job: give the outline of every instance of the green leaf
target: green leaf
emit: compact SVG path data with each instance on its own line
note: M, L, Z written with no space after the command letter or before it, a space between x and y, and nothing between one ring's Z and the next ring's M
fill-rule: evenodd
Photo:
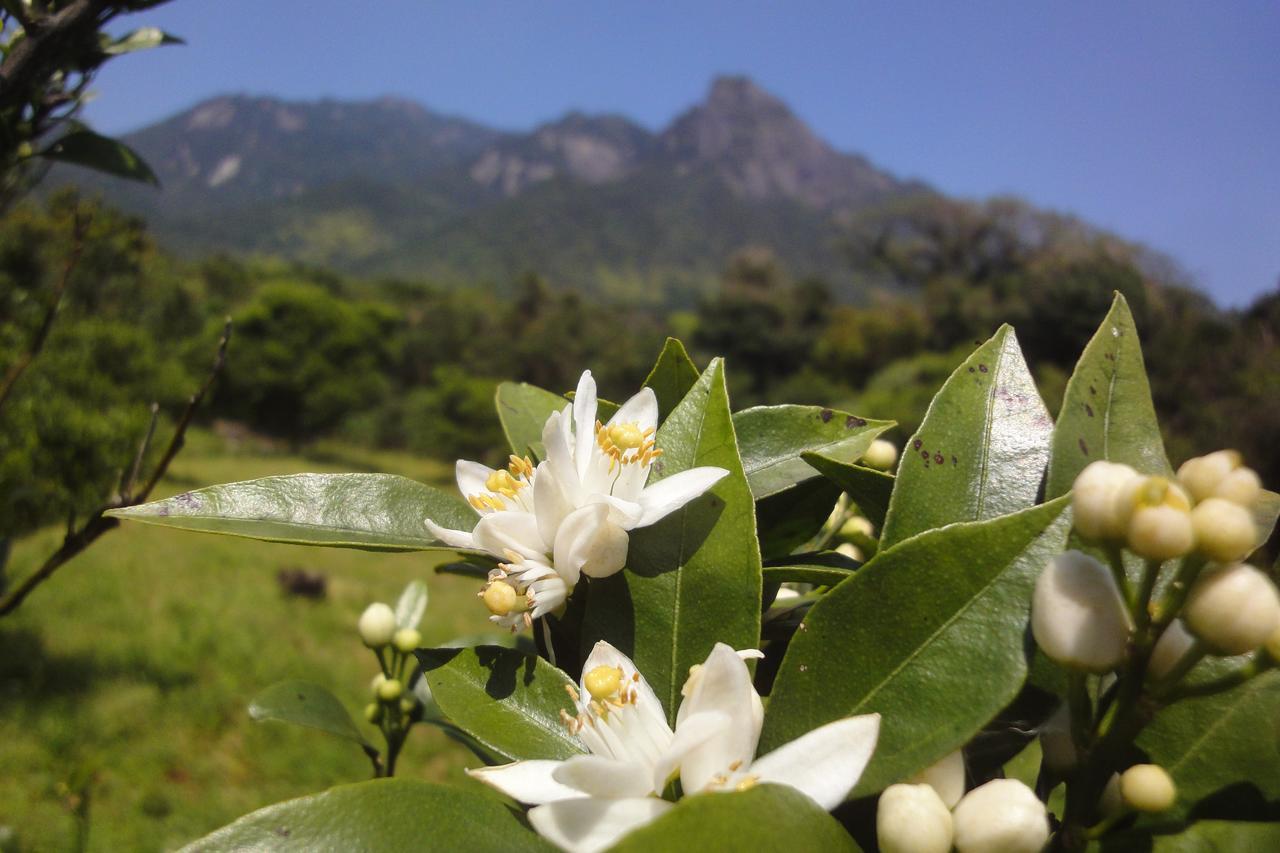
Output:
M1015 514L926 532L881 553L815 604L791 643L777 676L766 716L760 750L766 753L821 725L851 715L878 712L883 715L879 746L855 793L870 794L923 769L966 742L1016 696L1027 675L1026 631L1032 587L1045 562L1061 548L1066 535L1065 498Z
M606 639L634 659L674 723L677 697L691 665L701 663L717 641L739 648L752 648L759 640L762 582L760 555L755 536L754 502L737 452L722 362L716 358L659 429L656 440L663 453L650 478L650 483L697 466L719 466L730 471L713 489L656 524L631 533L627 570L604 579L592 579L584 622L584 650L598 639Z
M100 34L102 52L108 55L120 55L131 52L150 49L164 45L185 44L185 40L167 33L155 27L142 27L118 39L114 39L105 34Z
M839 823L809 798L789 786L765 784L743 792L707 794L685 797L675 807L657 820L626 835L610 853L652 853L656 851L717 851L748 850L754 853L795 853L799 851L856 851L860 849Z
M742 463L754 496L757 500L783 491L818 474L800 456L807 452L819 452L833 459L850 462L860 459L875 438L895 424L889 421L871 421L851 414L814 406L783 405L750 408L733 414L733 423L738 439Z
M1197 822L1176 834L1153 834L1139 830L1110 834L1087 849L1104 853L1128 853L1132 851L1149 851L1153 853L1258 853L1269 850L1280 850L1280 823L1206 820Z
M284 853L294 851L446 851L469 850L554 851L553 847L521 823L516 813L496 798L468 790L405 779L381 779L339 786L321 793L272 805L254 812L183 848L184 853L214 853L251 850Z
M1280 494L1264 489L1254 503L1252 510L1258 534L1256 547L1261 547L1268 541L1276 526L1278 517L1280 517Z
M658 359L643 385L653 389L657 398L660 422L679 403L698 380L700 373L679 340L668 337Z
M118 140L103 136L82 128L66 134L38 154L45 159L77 165L131 180L147 183L159 187L160 181L144 160L128 146Z
M1177 785L1178 800L1173 809L1160 815L1174 820L1186 815L1197 801L1232 786L1246 784L1253 786L1268 800L1280 799L1280 731L1276 709L1280 709L1280 671L1271 670L1226 693L1182 700L1161 710L1137 740L1137 746L1168 771ZM1196 676L1220 675L1241 664L1239 659L1210 659L1195 669Z
M1045 494L1049 499L1067 493L1081 470L1093 461L1102 460L1128 464L1145 474L1170 474L1170 470L1150 394L1139 337L1125 298L1117 292L1111 309L1084 351L1068 383L1054 432Z
M512 452L520 456L529 455L540 459L545 454L541 439L545 423L552 413L562 410L569 401L565 397L527 383L502 382L497 388L495 402L498 415Z
M762 555L767 559L780 559L803 546L819 532L835 505L840 495L839 487L825 479L815 478L786 491L760 500L756 505L757 532Z
M369 745L339 699L323 686L300 680L285 680L266 688L253 699L248 709L249 715L256 721L274 720L319 730L367 746Z
M468 733L485 747L509 759L564 759L586 751L577 738L569 734L560 716L561 710L577 713L565 687L574 684L567 675L538 656L496 646L481 646L467 649L422 649L415 652L432 696L449 720Z
M1012 328L1004 325L957 368L932 401L920 429L905 446L881 537L881 547L888 548L918 533L956 522L983 520L1019 511L1035 504L1048 456L1053 425L1026 365Z
M468 530L475 526L477 515L461 498L399 476L384 474L300 474L270 477L203 488L139 506L110 511L106 515L164 526L285 543L385 551L411 551L447 548L428 535L424 522L428 517L446 528Z
M794 564L796 565L768 566L763 569L763 575L766 583L807 583L822 586L833 586L851 576L853 569L822 565Z
M883 525L893 490L895 479L893 475L860 465L842 462L818 453L805 453L802 457L806 462L848 494L864 515L878 528Z
M397 627L401 629L418 627L428 606L428 590L426 584L418 580L414 580L407 585L398 599L395 609Z

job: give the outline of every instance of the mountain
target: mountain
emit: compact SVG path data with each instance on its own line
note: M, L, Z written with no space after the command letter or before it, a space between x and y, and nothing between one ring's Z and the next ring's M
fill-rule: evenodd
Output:
M813 133L782 101L741 76L715 79L706 97L656 134L623 116L571 113L526 133L503 132L400 99L298 103L263 97L223 96L124 137L152 166L164 184L161 192L63 171L64 176L103 192L110 201L147 216L162 244L189 256L216 251L274 253L359 274L429 278L448 284L486 282L501 288L532 269L554 282L627 300L686 301L712 281L732 252L747 245L771 248L795 275L825 275L848 297L855 288L838 251L839 222L853 211L928 189L880 170L861 156L837 151Z

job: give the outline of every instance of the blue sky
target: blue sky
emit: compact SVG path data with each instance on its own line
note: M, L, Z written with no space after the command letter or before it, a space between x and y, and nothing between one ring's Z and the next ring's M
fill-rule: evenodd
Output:
M188 45L124 57L101 73L89 118L108 133L140 127L213 94L235 91L299 98L401 95L502 128L525 129L574 109L622 113L656 129L703 96L711 78L718 73L744 73L785 100L822 136L840 149L864 153L879 165L966 198L1013 192L1045 207L1071 212L1172 255L1222 305L1242 305L1278 285L1280 260L1280 2L979 2L695 2L438 2L402 0L356 3L309 0L175 0L166 7L118 21L115 28L155 23L187 39Z

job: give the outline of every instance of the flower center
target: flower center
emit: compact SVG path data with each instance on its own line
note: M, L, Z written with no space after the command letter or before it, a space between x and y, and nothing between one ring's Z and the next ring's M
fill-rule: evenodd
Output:
M516 609L519 602L520 597L515 587L503 580L494 580L486 584L481 593L482 600L491 613L497 616L506 616Z
M594 700L603 701L617 694L622 684L623 672L620 667L612 666L599 666L587 673L584 679L584 685Z
M478 510L493 510L497 511L505 509L508 500L514 500L520 491L528 486L534 470L532 463L528 458L511 455L507 469L499 469L492 472L485 480L485 488L489 491L468 496L468 502Z
M612 424L605 426L596 421L596 440L600 448L610 459L609 471L612 472L616 466L632 464L649 465L655 457L662 455L662 450L655 448L654 429L650 427L642 430L638 424L633 422Z

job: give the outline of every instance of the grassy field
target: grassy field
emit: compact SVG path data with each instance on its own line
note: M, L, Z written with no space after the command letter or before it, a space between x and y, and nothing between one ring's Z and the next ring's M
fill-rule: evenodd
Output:
M432 572L441 556L395 555L277 545L128 524L106 536L35 592L16 613L0 622L0 825L15 832L22 850L65 850L75 847L79 822L70 809L67 788L88 773L88 848L105 851L169 850L263 805L369 776L368 762L356 746L315 732L250 720L244 708L258 690L284 677L307 678L332 688L358 718L377 664L355 635L355 621L373 599L392 602L409 579L427 580L432 598L422 628L427 645L484 628L473 581ZM304 470L386 470L426 481L447 482L451 472L439 463L391 454L361 454L334 445L309 458L279 454L232 454L210 435L198 435L174 464L161 496L201 485ZM468 754L433 729L419 726L401 756L398 776L460 782ZM277 569L296 566L321 571L328 577L328 597L320 602L286 597L275 580ZM16 543L7 572L20 579L56 546L60 532L50 530Z

